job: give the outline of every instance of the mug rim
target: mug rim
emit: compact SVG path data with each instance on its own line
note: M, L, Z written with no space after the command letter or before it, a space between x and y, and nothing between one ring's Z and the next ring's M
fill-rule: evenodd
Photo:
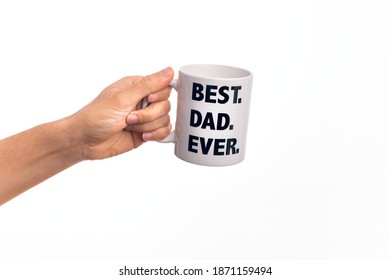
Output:
M180 66L179 73L191 77L201 78L205 79L224 80L237 80L249 78L253 76L252 72L246 69L234 66L217 64L188 64L181 67Z

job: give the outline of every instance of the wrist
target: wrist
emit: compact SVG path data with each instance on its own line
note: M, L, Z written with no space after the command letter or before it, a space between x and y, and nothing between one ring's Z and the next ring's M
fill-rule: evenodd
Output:
M83 161L85 158L82 144L80 140L80 136L77 131L78 127L77 123L72 116L66 118L55 121L55 126L60 135L61 136L57 138L59 142L58 143L59 147L63 153L64 159L69 162L70 165Z

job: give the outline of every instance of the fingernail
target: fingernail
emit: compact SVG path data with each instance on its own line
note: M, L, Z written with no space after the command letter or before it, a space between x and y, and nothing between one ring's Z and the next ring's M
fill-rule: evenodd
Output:
M168 67L166 68L161 71L161 75L165 78L171 77L172 70L171 67Z
M132 112L132 113L129 114L127 118L127 123L130 124L136 123L138 120L138 116Z
M152 139L152 132L145 132L147 133L143 133L143 135L142 135L144 140L147 141Z
M150 94L148 98L148 102L154 102L158 100L158 95L156 94Z

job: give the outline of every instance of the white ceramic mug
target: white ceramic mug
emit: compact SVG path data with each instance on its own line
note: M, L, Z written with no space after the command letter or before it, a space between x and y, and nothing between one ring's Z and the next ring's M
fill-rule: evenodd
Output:
M236 67L207 64L196 64L180 67L178 78L172 81L171 86L178 92L175 130L171 132L169 136L161 142L173 142L175 146L175 155L185 161L196 164L210 166L225 166L239 163L244 159L246 142L252 82L253 76L250 71Z

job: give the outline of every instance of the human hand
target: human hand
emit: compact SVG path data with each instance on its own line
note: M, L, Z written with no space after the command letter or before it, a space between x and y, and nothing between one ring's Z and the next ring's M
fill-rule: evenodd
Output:
M80 147L83 159L101 159L111 157L132 150L147 141L164 139L169 133L171 129L169 116L170 104L168 100L171 89L168 85L172 79L174 74L172 69L169 67L161 71L144 77L138 76L125 77L109 86L89 104L73 115L69 117L73 123L76 146ZM146 97L150 104L147 108L141 109L141 101Z

